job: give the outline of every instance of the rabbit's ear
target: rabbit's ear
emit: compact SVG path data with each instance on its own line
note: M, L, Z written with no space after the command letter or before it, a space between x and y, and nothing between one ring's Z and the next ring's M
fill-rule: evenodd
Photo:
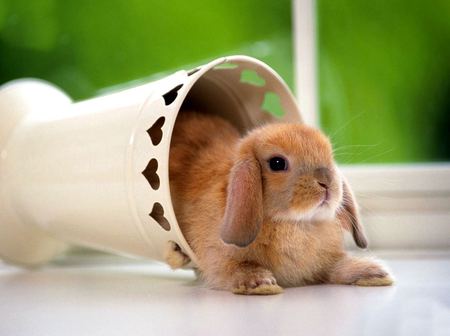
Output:
M356 202L353 194L347 182L348 181L343 180L343 198L342 205L338 212L337 216L342 226L349 231L352 235L355 242L358 247L362 248L366 248L368 245L367 239L365 235L364 229L360 222L359 215Z
M253 157L247 157L237 162L233 167L231 171L227 192L227 201L220 234L222 239L225 243L232 244L242 247L248 246L254 241L261 227L263 219L263 206L262 185L261 168L259 162Z

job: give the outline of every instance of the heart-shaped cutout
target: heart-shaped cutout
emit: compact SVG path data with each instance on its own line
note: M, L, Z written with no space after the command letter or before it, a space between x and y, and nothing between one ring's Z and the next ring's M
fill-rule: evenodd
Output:
M154 158L150 160L150 161L142 173L149 183L154 190L158 189L160 185L160 179L157 173L158 165L158 161Z
M170 224L166 218L164 216L164 210L161 204L157 202L153 204L153 207L151 213L149 214L164 230L169 231L171 228Z
M264 86L266 83L265 79L260 76L256 71L248 69L246 69L241 72L240 83L245 83L260 87Z
M178 91L183 85L182 83L171 90L164 94L163 93L164 102L165 100L165 105L167 106L173 103L177 97L178 93Z
M163 134L162 127L164 125L165 121L165 117L161 117L146 131L149 135L153 145L157 145L161 142Z
M230 62L226 62L224 63L219 64L215 66L214 65L214 70L229 70L234 69L238 67L238 64L235 64Z
M266 92L264 98L261 108L263 111L267 112L273 116L277 118L282 118L285 114L285 112L281 104L281 101L279 95L273 92Z
M187 72L187 75L190 76L194 74L200 70L200 68L195 68Z

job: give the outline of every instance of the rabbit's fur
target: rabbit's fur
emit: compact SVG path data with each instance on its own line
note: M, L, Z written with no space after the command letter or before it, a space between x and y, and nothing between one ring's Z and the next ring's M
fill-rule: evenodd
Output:
M275 294L281 292L283 287L320 283L351 284L372 286L392 284L392 279L384 269L372 260L354 258L347 255L343 247L343 228L351 232L357 245L364 248L367 244L363 229L359 222L357 209L352 192L335 165L329 140L319 131L303 124L270 124L256 129L241 138L237 130L228 122L220 117L182 110L179 115L173 131L169 163L170 187L176 216L181 229L197 257L199 274L209 287L244 294ZM173 244L166 253L168 264L178 268L190 260ZM289 164L286 171L272 171L268 162L273 156L285 158Z

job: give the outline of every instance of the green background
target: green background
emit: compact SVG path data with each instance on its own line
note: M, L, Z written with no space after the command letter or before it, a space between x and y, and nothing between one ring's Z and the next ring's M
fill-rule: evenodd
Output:
M318 5L321 122L324 129L332 136L340 162L408 162L450 160L450 0L421 1L415 0L388 0L372 1L350 0L319 0Z
M87 98L119 86L150 79L180 68L189 68L220 56L231 54L247 54L267 62L293 87L291 2L287 0L170 1L68 0L0 0L0 84L21 77L36 77L45 79L59 86L76 100ZM450 156L450 0L436 0L432 2L397 0L385 1L335 0L318 0L317 7L321 122L324 129L332 138L338 160L345 163L376 162L407 162L449 160Z
M251 55L269 63L292 85L291 9L289 1L251 0L226 1L174 0L167 1L129 0L125 1L115 0L63 0L0 0L0 82L20 77L29 76L47 79L61 87L75 99L90 97L101 89L183 67L188 67L222 56L239 53Z

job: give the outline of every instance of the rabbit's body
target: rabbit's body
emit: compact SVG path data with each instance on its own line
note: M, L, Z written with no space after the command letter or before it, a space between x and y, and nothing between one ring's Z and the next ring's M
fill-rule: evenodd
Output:
M246 175L241 178L235 164L239 159L246 146L236 129L228 122L218 117L185 111L178 117L172 137L169 167L171 192L176 216L181 229L198 259L198 268L203 278L210 287L248 294L273 294L281 291L280 286L297 286L306 284L330 282L341 283L344 276L337 274L348 258L343 248L342 224L333 216L325 215L312 219L296 219L299 213L290 211L290 206L303 207L294 200L297 195L288 191L287 185L294 180L281 180L283 175L263 171L259 178L254 174ZM250 222L260 217L261 223L251 240L244 243L238 238L237 243L227 244L224 240L228 233L240 235L245 229L238 228L238 233L223 230L234 195L239 196L243 188L250 193L240 200L238 205L258 196L258 185L247 184L256 176L256 181L261 181L260 201L265 206L264 210L260 209L245 218L244 222ZM388 278L387 273L377 266L377 272L363 278ZM302 183L308 188L306 193L316 193L316 189L310 189L307 181L296 175L294 183ZM289 204L287 212L274 212L272 204ZM325 148L311 148L311 155L322 155ZM337 183L329 189L337 194L342 191ZM291 126L279 125L286 128L286 136L288 139ZM329 199L330 203L343 201L337 197ZM232 225L240 219L239 214L233 218ZM302 151L309 151L312 144L308 144ZM363 269L374 265L369 260ZM356 272L353 266L345 275ZM249 204L243 208L251 209L253 203ZM360 279L352 277L353 284ZM273 178L275 182L267 182ZM232 183L239 178L238 183Z

